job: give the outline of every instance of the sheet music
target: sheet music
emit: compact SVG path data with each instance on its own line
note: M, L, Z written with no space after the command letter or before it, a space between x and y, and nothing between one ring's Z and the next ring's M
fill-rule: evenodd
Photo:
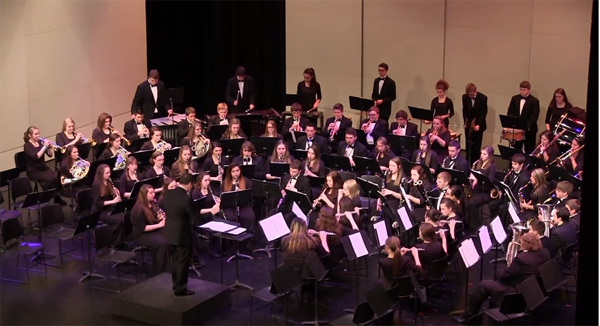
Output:
M408 207L411 212L413 209L413 205L411 201L407 199L407 195L402 185L400 185L400 188L402 196L405 202L408 206Z
M291 132L292 138L294 143L297 143L296 134L295 136L295 132L293 129Z
M387 228L385 220L382 220L378 222L373 224L373 228L374 228L379 245L380 246L384 246L387 239L389 237Z
M368 144L370 145L374 145L374 139L370 133L366 134L366 139Z
M299 218L301 218L308 226L308 221L307 217L299 207L296 202L293 202L292 207L292 212Z
M368 255L368 252L364 243L361 233L355 233L348 236L351 243L353 249L356 255L356 258L359 258Z
M412 226L413 226L405 207L403 206L402 205L397 211L400 217L402 223L406 231L407 230L412 228Z
M492 220L490 224L491 228L492 228L492 232L497 243L502 243L506 240L507 236L506 232L502 223L499 216L498 216Z
M492 242L489 233L489 231L486 225L483 225L479 230L479 238L482 249L483 254L485 254L489 251L492 246Z
M224 232L232 230L236 228L236 226L232 225L222 222L214 221L212 221L199 226L202 228L207 229L218 232Z
M521 221L519 216L515 209L515 205L514 205L511 203L509 203L509 213L513 221L513 223L520 223Z
M232 230L227 231L226 233L234 235L238 235L244 232L246 232L246 229L242 227L239 227Z
M460 244L459 251L464 263L467 268L469 268L476 264L479 261L480 257L475 247L474 243L472 239L467 239Z
M259 221L259 225L260 224L266 237L268 242L278 239L290 233L289 228L284 218L282 213L278 213L272 216L271 216Z

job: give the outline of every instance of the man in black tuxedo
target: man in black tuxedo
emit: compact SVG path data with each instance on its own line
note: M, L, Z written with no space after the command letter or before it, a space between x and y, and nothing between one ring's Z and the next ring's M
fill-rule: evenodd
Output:
M555 226L551 229L550 237L554 245L555 251L562 251L568 246L576 242L577 238L577 228L575 224L570 222L569 215L570 217L570 213L568 209L563 207L553 211L551 223Z
M387 123L391 114L392 103L396 98L396 85L393 79L387 76L389 66L385 63L381 63L378 67L379 77L374 80L372 95L372 99L374 100L374 105L380 109L381 114L381 118Z
M327 140L323 137L316 134L316 127L314 123L309 121L306 126L306 135L299 138L296 144L296 148L302 150L307 150L312 146L316 146L321 154L327 154L329 150L328 149L328 145Z
M568 209L570 214L569 219L570 223L572 223L576 226L578 231L580 228L580 218L581 212L580 214L581 205L580 201L578 199L572 198L573 199L568 199L565 204L565 208L567 208Z
M288 144L288 148L296 148L291 134L292 131L301 132L305 132L306 127L309 122L309 120L301 115L302 111L301 105L297 103L293 103L291 109L292 117L288 118L284 121L282 129L282 133L284 141ZM299 137L298 135L296 141Z
M487 97L482 93L478 92L475 84L470 83L466 85L466 92L462 97L462 110L464 122L464 127L467 141L466 150L470 166L471 165L478 160L482 144L483 133L487 128L486 117L488 109L487 102Z
M473 288L467 308L462 316L453 318L455 321L461 323L467 323L470 317L478 314L482 304L490 297L492 303L499 307L503 296L507 293L514 293L517 291L516 286L531 276L540 277L539 267L551 259L548 251L543 249L542 244L536 234L530 232L523 235L519 240L520 246L523 251L519 252L510 265L498 276L498 281L488 280L483 280Z
M150 130L152 128L151 124L149 120L145 119L141 109L136 109L134 116L134 118L130 120L125 123L123 131L127 139L132 142L132 146L135 146L134 142L141 139L149 138ZM139 148L131 148L129 149L132 153L140 149Z
M544 222L536 219L530 223L529 232L533 232L537 235L541 242L544 249L548 250L548 251L552 259L554 256L555 250L553 241L548 237L543 234L545 234L546 226Z
M365 133L368 147L374 147L376 142L379 137L387 137L389 133L388 121L380 118L380 112L379 108L375 107L370 107L368 114L369 118L365 119L361 122L361 128Z
M340 156L349 157L351 166L354 168L355 164L352 158L354 156L369 157L369 152L366 146L357 141L357 131L353 128L348 128L346 131L345 140L340 143L337 150L337 154Z
M521 117L527 121L527 130L525 130L525 140L514 143L515 148L522 149L525 144L525 153L532 153L536 147L537 135L537 121L539 116L540 110L539 100L530 94L531 85L527 80L520 83L520 94L513 96L509 104L507 114L508 116Z
M189 132L189 129L195 124L196 118L196 112L194 108L192 107L187 107L185 111L186 117L187 118L177 123L178 131L177 129L177 134L179 142L180 145L183 139L183 138L187 136Z
M449 143L448 148L448 157L445 158L442 163L442 167L447 169L451 169L464 172L468 178L470 174L470 166L468 161L460 155L460 150L461 150L459 141L454 140Z
M352 121L348 118L343 115L344 108L341 103L336 103L333 107L334 116L327 119L324 125L328 128L322 130L324 136L330 143L331 149L336 149L339 143L334 141L332 143L330 140L333 135L334 140L339 130L340 131L345 133L345 130L352 127Z
M169 105L169 94L163 82L159 80L159 73L155 68L149 72L148 80L138 85L133 99L131 108L132 118L137 109L141 109L145 118L149 120L155 117L162 117L173 114L173 112Z
M522 154L514 154L511 159L511 171L504 180L505 184L510 188L514 196L517 197L519 189L530 181L530 174L524 167L526 160L525 156ZM508 210L508 201L502 193L502 196L496 199L492 200L489 204L490 216L494 217L499 215L502 211L502 217L506 217Z
M556 187L555 198L548 203L554 205L554 209L565 207L566 203L570 198L573 192L573 185L568 181L564 180L557 183Z
M228 112L228 107L226 103L219 103L217 107L217 115L214 115L210 117L208 125L211 127L217 125L228 125L228 120L234 116L229 115Z
M396 121L391 124L390 130L390 134L404 136L410 136L415 137L417 141L421 138L419 134L417 125L408 121L408 115L405 110L401 110L396 113L395 117Z
M236 68L236 75L228 80L226 91L226 97L227 103L230 109L231 113L240 113L254 109L255 101L255 87L253 78L247 75L244 67L241 66Z
M192 200L189 194L192 188L192 176L185 172L179 179L177 188L164 192L163 208L166 216L166 223L164 227L164 235L166 240L169 244L172 263L172 273L173 289L175 296L185 296L194 294L194 291L187 290L188 276L188 270L191 258L192 232L192 223L194 219L193 205Z
M281 193L284 198L282 203L279 208L278 211L283 213L288 225L290 225L292 220L296 217L295 214L291 213L292 209L293 201L286 197L285 189L289 189L298 192L307 194L309 199L312 200L310 180L308 177L301 175L302 165L301 161L295 160L290 163L289 170L289 174L283 175L281 182L282 188Z

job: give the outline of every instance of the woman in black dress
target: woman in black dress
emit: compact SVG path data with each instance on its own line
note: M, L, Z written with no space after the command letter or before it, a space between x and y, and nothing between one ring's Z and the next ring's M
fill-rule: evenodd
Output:
M490 182L481 185L472 173L469 178L471 182L472 196L467 199L465 205L468 211L469 223L470 226L475 227L480 224L481 219L480 210L483 205L489 204L492 200L490 193L494 186L492 182L494 181L496 172L496 166L494 160L494 150L492 146L484 146L480 152L480 158L475 163L472 168L473 171L476 171L482 174L488 178Z
M303 166L302 172L305 176L314 177L324 177L326 174L326 169L324 163L321 159L321 154L317 146L313 145L307 151L307 157L302 163L302 168Z
M133 189L136 182L143 180L142 174L137 172L138 164L137 159L133 156L128 156L126 168L124 172L121 176L119 182L119 191L122 195L124 199L128 199L131 197L131 193Z
M123 214L110 215L114 207L112 206L122 201L119 191L114 185L111 179L111 168L105 164L101 164L97 168L92 186L92 196L93 204L91 213L101 211L100 217L100 221L110 226L113 230L113 244L116 245L122 243L125 238L124 218Z
M191 192L191 197L194 201L204 198L200 206L200 210L198 218L194 223L196 225L200 225L212 221L215 217L222 218L220 214L220 201L219 197L220 193L214 193L210 187L210 174L200 171L197 177L196 185ZM219 252L219 238L214 236L210 232L208 235L209 238L208 249L209 254L216 258L220 257Z
M444 124L443 120L444 119L438 116L435 116L432 123L432 128L427 131L425 135L429 140L431 148L436 154L438 162L442 162L448 155L448 151L447 147L451 140L450 132Z
M328 207L336 212L337 212L337 206L338 200L337 200L339 192L342 188L342 180L340 174L336 171L332 171L326 176L325 185L324 189L320 193L320 194L313 202L313 210L309 217L309 227L314 228L315 223L318 218L321 207Z
M342 189L338 190L337 203L337 214L344 214L338 216L340 217L339 222L346 227L350 229L353 229L355 225L360 224L360 209L362 205L359 197L360 193L360 187L355 179L348 179L343 184ZM347 212L352 212L353 222L348 217Z
M437 169L439 165L437 155L431 148L430 138L426 136L421 138L419 144L419 148L413 152L411 157L411 161L417 164L421 164L429 167L431 175L435 175Z
M223 166L230 164L229 158L221 156L223 149L221 143L217 141L213 141L211 145L210 156L206 158L203 164L202 170L209 172L210 176L211 182L218 184L220 189L220 184L222 181L222 177L224 173Z
M557 88L554 93L554 96L550 103L548 107L546 116L545 121L546 130L552 131L555 129L556 125L561 118L561 116L574 106L569 102L565 91L561 88Z
M98 118L97 123L97 127L93 130L92 135L93 140L95 140L98 144L107 143L111 132L110 126L112 122L112 116L107 113L101 113ZM101 153L96 153L99 154Z
M48 140L40 137L40 133L38 128L34 126L30 126L24 134L24 142L23 149L26 158L25 167L27 176L30 180L38 182L44 190L54 189L57 188L57 174L47 166L45 162L45 156L52 157L54 156L53 144ZM60 202L60 198L56 199Z
M420 281L426 281L428 277L428 270L433 261L443 258L447 255L446 251L445 237L443 237L441 243L437 238L434 226L428 223L423 223L419 228L419 238L423 240L423 243L415 245L415 247L424 249L418 252L421 263L422 272L420 278L419 276Z
M173 178L178 179L183 173L195 174L199 172L198 165L197 161L191 161L192 156L191 149L188 145L183 145L179 151L179 156L177 160L173 164L171 168L171 173Z
M445 127L448 128L449 124L449 120L454 114L454 109L452 100L446 96L446 93L449 88L449 84L444 80L440 79L436 84L437 97L432 100L430 108L433 116L440 116L443 120Z
M77 145L82 138L84 134L75 132L75 121L69 117L64 120L61 132L56 135L56 143L58 146L65 147L73 145Z
M170 150L172 147L172 145L162 140L162 130L158 127L155 126L150 129L150 139L143 144L140 149L141 151L148 150L162 150L160 151Z
M390 150L390 146L388 141L386 137L379 137L377 140L376 145L371 154L371 157L375 159L378 163L380 167L381 171L385 173L388 169L390 159L397 156Z
M585 145L585 139L582 137L577 137L572 140L571 145L571 151L573 152L577 150L579 151L566 159L563 159L560 163L569 173L573 175L577 175L581 176L582 174L584 162L584 149L578 150Z
M164 166L164 162L165 160L163 152L159 151L155 151L150 159L150 163L151 165L148 169L145 174L146 179L152 178L160 176L159 180L157 184L157 188L156 192L161 192L163 183L165 177L168 177L172 174L169 168Z
M320 257L327 256L328 252L323 247L321 243L313 236L309 235L306 223L301 218L294 218L290 225L290 233L281 239L281 247L283 254L282 260L285 265L291 265L300 274L305 259L312 250Z
M223 183L223 193L227 192L252 189L252 184L249 179L241 175L241 170L239 165L235 163L231 163L228 168ZM232 221L238 221L240 225L250 231L253 231L256 218L252 205L246 205L246 206L234 208L227 208L223 209L226 219Z
M427 192L431 191L432 187L422 167L418 165L411 167L411 171L410 178L411 182L406 185L407 200L412 204L412 214L416 222L423 222L425 217L426 210L427 204L427 200L419 190L415 184L418 182L422 182L421 186L426 197Z
M84 189L90 189L81 181L85 178L75 179L71 172L72 167L78 162L79 156L79 152L77 146L69 145L64 155L63 161L61 163L60 167L59 172L61 179L62 188L63 188L62 192L65 197L75 198L77 193L78 192Z
M557 142L555 142L549 146L550 143L554 140L556 136L552 131L546 130L540 134L540 141L538 144L538 149L532 154L538 156L547 164L552 163L556 158L560 156L561 152L558 146Z
M265 131L263 135L260 136L262 137L266 137L282 139L282 135L278 133L277 129L277 125L275 121L273 120L268 120L266 125L265 127Z
M528 195L524 188L523 192L523 198L519 198L521 211L519 215L522 222L538 216L538 210L537 205L543 203L549 196L549 190L546 179L544 169L539 168L532 170L530 177L531 186L532 188Z
M304 80L298 83L297 92L297 102L301 105L303 112L313 109L317 109L322 99L321 88L319 83L317 82L315 72L313 68L306 68L303 73L304 77Z
M400 204L400 199L402 198L402 194L400 189L403 185L405 177L402 166L402 160L398 157L394 157L389 162L389 171L385 179L384 186L381 192L386 198L388 204L394 211L398 209ZM395 220L393 216L389 216L385 215L391 225ZM381 201L382 200L378 199L378 206L381 206Z
M155 273L168 272L170 264L169 255L169 245L164 236L163 229L166 219L164 212L157 205L155 199L155 190L149 185L143 185L140 190L136 203L132 209L131 214L132 223L133 227L131 236L134 243L152 250L153 258L153 268Z
M283 140L279 140L276 144L273 151L272 155L267 158L267 162L265 163L266 177L267 180L278 180L280 177L270 175L270 163L285 163L289 164L295 159L290 153L287 144Z
M421 263L419 258L418 249L415 247L409 249L401 247L401 243L399 238L395 236L392 236L386 239L384 250L386 256L379 259L379 265L383 273L384 278L381 280L385 288L390 288L393 283L394 278L408 276L411 271L416 275L421 273ZM413 259L409 258L407 253L411 252Z

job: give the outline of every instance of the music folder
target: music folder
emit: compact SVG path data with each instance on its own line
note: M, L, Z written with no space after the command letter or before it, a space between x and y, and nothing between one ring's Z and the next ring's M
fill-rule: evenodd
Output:
M306 132L302 131L296 131L292 130L291 132L290 130L290 134L294 143L297 143L298 139L304 136L306 136Z
M483 254L487 254L492 247L492 243L488 228L486 225L482 225L478 231L478 238L479 238L482 251Z
M337 170L349 171L351 168L350 161L348 157L330 154L323 154L321 157L326 167Z
M277 214L268 217L259 221L259 223L263 231L268 242L271 242L280 238L290 233L290 230L284 218L282 213L275 213Z
M349 96L349 104L351 109L356 110L363 112L368 112L369 109L375 105L374 103L375 101L371 99L352 96Z
M240 155L241 155L240 151L243 144L246 140L242 138L238 139L230 139L222 140L220 141L222 146L223 151L223 155L230 157L234 157Z
M433 112L430 110L416 107L412 106L408 106L408 108L412 118L424 121L432 121L433 119Z
M391 233L390 225L388 224L386 219L382 219L370 225L370 227L374 236L373 239L376 241L372 241L377 244L378 247L382 247L385 246L385 242Z
M305 222L307 226L309 225L309 221L308 218L301 208L300 208L296 202L293 202L292 205L292 213L296 215L296 217L300 218L301 219Z
M243 176L250 179L253 178L254 178L255 170L255 165L253 164L251 165L241 165L239 166L241 171L242 176Z
M512 202L519 202L519 201L512 192L509 186L502 181L501 181L494 179L493 182L494 185L501 191L503 195L508 196L510 196Z
M470 238L463 241L460 245L458 249L464 264L465 264L466 268L469 268L476 264L480 259L481 257L478 252L472 239Z
M371 243L371 242L367 235L365 230L361 230L358 232L342 237L342 243L349 260L357 259L368 255L376 250Z
M404 231L409 230L415 226L415 224L408 211L404 205L397 210L397 217L399 225L399 230Z
M366 171L368 175L369 174L382 174L382 172L378 162L374 159L365 157L357 156L353 156L353 159L355 163L355 169L359 171Z
M516 204L512 203L508 203L508 208L509 214L515 224L521 222L521 220L517 212L516 208Z
M116 204L110 215L114 215L126 212L131 210L135 204L136 202L136 198L131 198L122 201Z
M403 156L407 153L412 155L413 152L417 150L419 141L416 137L412 136L408 136L404 135L405 136L390 134L389 133L388 137L390 148L396 155Z
M312 204L307 194L288 189L285 189L286 197L287 197L295 203L297 203L298 207L306 214L312 209Z
M212 141L220 140L226 131L228 127L228 125L214 125L209 128L208 135L209 139Z
M294 158L299 160L301 161L306 159L307 155L307 150L303 149L290 149L290 153Z

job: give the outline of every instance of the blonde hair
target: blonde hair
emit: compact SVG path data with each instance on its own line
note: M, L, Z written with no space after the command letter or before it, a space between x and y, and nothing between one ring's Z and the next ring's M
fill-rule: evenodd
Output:
M227 109L228 111L228 107L227 104L222 102L223 103L219 103L217 106L217 111L224 109Z
M60 131L65 132L66 130L67 125L69 122L73 123L74 127L75 130L75 124L74 120L70 117L68 117L63 120L62 130Z
M348 189L349 195L348 197L351 199L357 198L359 196L360 192L360 187L357 182L353 179L349 179L344 182L343 187L345 187Z

